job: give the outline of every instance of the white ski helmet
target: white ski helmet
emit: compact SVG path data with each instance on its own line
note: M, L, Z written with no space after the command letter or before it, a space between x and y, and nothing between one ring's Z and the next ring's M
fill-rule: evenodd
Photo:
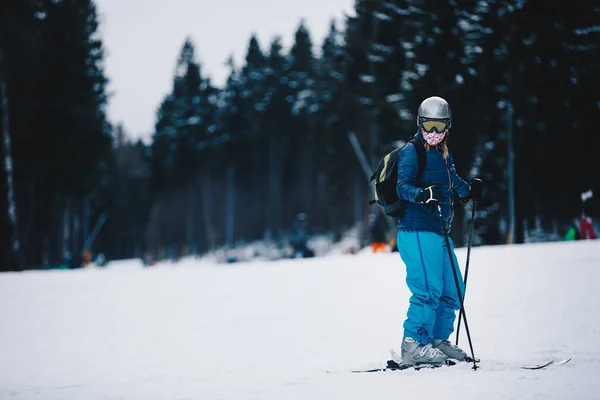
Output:
M424 119L428 119L447 120L449 128L451 126L452 118L452 114L451 109L447 101L440 97L434 96L426 99L421 103L418 109L417 116L417 125L420 127Z

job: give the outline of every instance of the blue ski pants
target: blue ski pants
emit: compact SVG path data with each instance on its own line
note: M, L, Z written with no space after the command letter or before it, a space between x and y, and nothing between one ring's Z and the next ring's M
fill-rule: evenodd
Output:
M404 337L411 337L416 341L422 344L428 344L434 339L447 340L454 329L456 311L460 309L460 304L452 268L444 236L436 233L425 231L399 231L397 237L397 244L400 255L406 266L406 282L411 293L410 302L406 319L404 323ZM461 291L464 297L465 290L463 280L455 253L453 242L449 239Z

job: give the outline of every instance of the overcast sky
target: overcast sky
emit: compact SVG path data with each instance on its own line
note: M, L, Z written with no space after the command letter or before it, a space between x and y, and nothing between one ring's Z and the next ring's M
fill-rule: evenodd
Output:
M96 0L97 7L101 22L100 30L105 48L105 72L110 80L109 91L111 95L108 110L109 120L114 123L122 122L131 137L148 139L153 131L156 109L171 87L175 62L187 34L191 37L196 47L196 55L202 66L203 75L209 75L213 83L221 87L225 81L227 73L225 62L231 53L239 66L244 58L251 33L256 33L263 49L267 50L271 40L276 35L281 35L286 49L290 46L296 29L303 18L309 29L316 51L328 29L332 17L341 23L345 14L353 14L353 0Z

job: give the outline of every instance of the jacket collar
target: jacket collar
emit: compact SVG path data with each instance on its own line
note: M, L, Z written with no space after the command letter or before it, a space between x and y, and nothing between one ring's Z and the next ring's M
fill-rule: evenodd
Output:
M425 139L424 138L420 132L419 128L412 138L415 139L424 144L425 143Z

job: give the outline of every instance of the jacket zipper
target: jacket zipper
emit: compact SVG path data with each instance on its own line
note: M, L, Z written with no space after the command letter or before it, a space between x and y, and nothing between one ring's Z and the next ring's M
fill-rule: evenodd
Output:
M448 162L446 158L445 160L446 168L449 180L449 186L450 192L452 191L452 187L451 176L448 165ZM447 195L448 200L448 204L452 204L451 203L450 195ZM446 229L447 231L447 227L445 227ZM443 214L442 215L443 217Z

